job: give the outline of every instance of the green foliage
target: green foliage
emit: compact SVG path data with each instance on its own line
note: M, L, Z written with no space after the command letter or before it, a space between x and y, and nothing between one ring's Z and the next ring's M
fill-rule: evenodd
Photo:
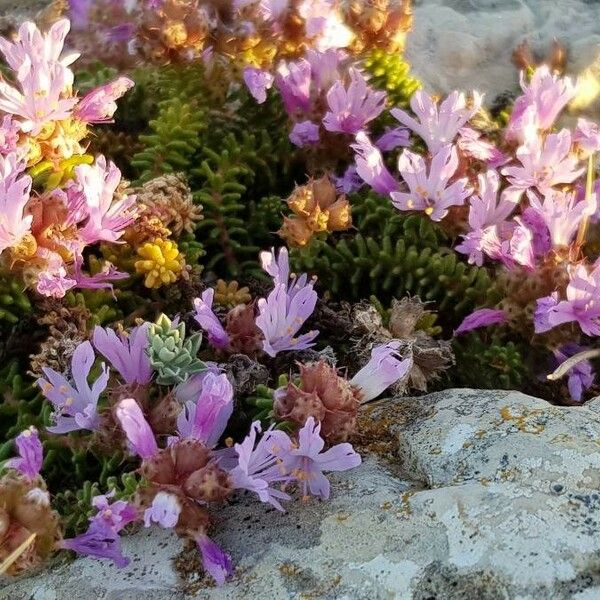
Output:
M0 275L0 329L3 324L14 325L18 323L23 317L31 312L32 306L27 294L23 287L23 283L16 278L9 275L3 276Z
M497 300L498 293L486 269L467 265L449 246L450 241L439 227L427 218L419 215L404 215L395 210L388 201L370 193L365 196L356 196L351 199L357 232L330 238L328 242L315 238L306 248L293 250L291 257L294 270L316 273L322 286L338 299L357 300L375 296L384 305L394 297L401 298L408 294L417 295L424 301L433 301L432 308L439 311L444 325L452 326L477 306L485 305Z
M456 360L456 368L452 374L453 382L460 386L489 389L522 389L523 383L526 373L524 358L527 354L527 348L505 339L496 334L491 337L485 332L472 332L454 340L453 344Z
M381 49L373 49L364 60L364 67L371 76L370 82L373 86L386 91L389 105L396 107L407 107L414 92L421 87L420 81L410 75L410 66L401 53L390 54Z

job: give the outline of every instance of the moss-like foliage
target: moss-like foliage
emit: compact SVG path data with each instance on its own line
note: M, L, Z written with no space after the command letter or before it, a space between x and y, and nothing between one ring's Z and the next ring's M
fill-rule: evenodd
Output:
M0 275L0 330L3 325L8 326L17 324L21 318L30 313L32 309L32 305L26 292L23 288L23 283L15 277Z

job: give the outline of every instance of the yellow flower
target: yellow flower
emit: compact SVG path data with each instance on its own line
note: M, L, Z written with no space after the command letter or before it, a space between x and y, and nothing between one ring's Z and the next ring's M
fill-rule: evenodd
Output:
M174 241L157 238L152 241L144 243L137 251L142 260L135 261L135 268L137 273L145 274L145 286L149 288L157 288L170 283L174 283L180 276L183 266L183 257Z

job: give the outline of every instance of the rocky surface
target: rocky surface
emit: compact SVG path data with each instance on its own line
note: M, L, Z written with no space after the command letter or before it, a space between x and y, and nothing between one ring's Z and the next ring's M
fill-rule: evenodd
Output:
M201 600L250 598L274 600L342 599L353 600L452 598L479 600L546 598L588 600L600 597L600 398L581 408L556 407L516 392L451 390L424 397L382 401L368 408L364 425L380 435L378 448L391 451L392 461L370 453L361 467L333 479L333 497L329 503L290 504L288 514L278 514L244 495L222 511L215 538L230 551L237 567L234 579L221 589L209 587L200 575L195 551L180 554L181 545L173 536L161 531L139 533L126 539L124 546L133 564L120 572L105 563L84 559L54 568L51 572L10 584L0 592L0 597L15 600L59 600L72 597L139 600L196 598Z

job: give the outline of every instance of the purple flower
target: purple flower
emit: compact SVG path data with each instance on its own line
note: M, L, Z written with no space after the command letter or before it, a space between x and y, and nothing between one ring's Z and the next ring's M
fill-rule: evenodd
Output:
M385 196L389 195L398 190L399 184L386 167L379 149L373 145L367 136L364 132L359 132L356 136L356 143L351 144L351 148L356 152L356 171L360 178L378 193Z
M36 289L39 294L49 297L58 298L64 297L67 291L77 285L77 281L67 276L67 272L65 268L61 266L56 269L50 269L40 272L36 284Z
M194 307L196 312L194 318L203 330L207 332L209 342L214 348L221 349L227 348L230 343L230 338L212 309L214 296L214 288L208 288L202 293L201 298L193 299Z
M150 507L145 510L144 515L144 521L145 527L150 527L153 522L157 523L162 527L168 529L172 528L176 526L182 509L181 504L177 496L160 490L155 496Z
M17 147L20 128L17 123L12 120L12 115L5 115L0 126L0 154L5 156L17 152Z
M275 84L282 96L285 108L289 115L298 112L307 112L310 108L310 99L311 67L310 63L303 59L294 62L282 63L277 69L277 73L275 77Z
M285 432L268 429L256 445L256 437L261 431L260 421L254 421L251 426L250 432L241 444L236 443L234 447L238 457L237 464L230 472L235 489L245 489L256 493L261 501L270 504L279 510L284 511L279 500L290 500L289 496L282 491L271 488L270 484L277 482L284 483L291 479L282 470L280 456L291 449L292 443Z
M549 134L544 142L537 136L530 139L522 146L518 148L516 154L522 166L509 166L504 168L502 172L516 190L525 190L536 186L542 194L555 185L571 183L584 172L583 168L577 169L578 160L575 156L570 154L571 144L571 135L568 130L564 129L556 134Z
M128 565L130 560L122 555L121 540L117 531L108 524L104 524L99 521L93 522L85 533L70 539L64 539L57 544L60 548L73 551L79 554L90 556L97 558L106 558L112 560L117 567L122 568Z
M491 143L482 138L479 132L468 127L463 127L459 132L459 137L457 144L461 151L471 157L486 163L490 168L498 168L509 162L510 158Z
M452 143L460 130L480 109L483 97L474 91L472 106L468 109L464 94L454 91L438 106L434 99L422 90L418 90L411 98L411 107L414 114L418 117L418 121L401 109L391 109L391 114L404 125L408 127L424 140L429 150L433 154L439 151L442 147Z
M502 229L501 255L501 259L510 270L517 264L529 270L534 270L535 266L535 259L533 233L520 217L515 217L511 223L507 223Z
M541 333L564 323L577 322L584 333L590 336L600 336L600 265L595 264L590 274L585 266L580 264L569 269L570 280L566 290L566 300L558 301L558 294L539 299L537 309L534 317L535 331Z
M420 156L408 150L404 151L398 160L398 168L409 189L409 193L397 191L391 192L392 202L396 208L403 211L422 210L434 221L439 221L447 215L449 206L462 205L472 192L467 186L467 180L463 178L449 184L458 167L458 156L454 146L443 146L432 158L428 174L425 160Z
M47 429L53 433L66 433L80 429L95 430L99 428L99 418L97 414L97 405L100 394L106 387L109 376L108 368L102 362L100 375L90 388L88 378L95 359L94 351L90 342L86 341L77 346L73 355L71 363L71 373L74 385L69 382L63 375L48 367L43 367L43 372L47 379L41 378L37 381L44 395L54 406L55 411L53 417L56 425Z
M410 145L410 134L409 130L403 127L398 127L394 128L388 128L385 133L380 136L376 141L375 145L383 152L390 151L400 147L405 147Z
M243 78L246 85L252 96L253 96L259 105L266 101L267 93L266 95L267 90L271 88L275 79L272 74L265 70L252 67L246 67L243 72Z
M592 196L591 201L577 201L575 193L550 189L545 192L542 202L535 193L527 191L531 209L537 213L547 228L550 235L551 242L554 247L569 246L576 234L580 224L583 219L594 214L597 208L595 195Z
M119 422L127 438L132 452L138 455L143 459L149 458L155 455L158 451L158 447L156 443L155 437L138 404L133 398L120 400L115 409L115 417Z
M320 92L331 87L335 81L339 80L341 76L339 67L341 62L346 56L344 52L338 49L329 49L324 52L320 52L312 48L308 48L306 52L306 58L310 64L311 68L311 78L317 92ZM287 0L282 1L287 2Z
M114 81L98 87L94 89L81 99L74 110L74 114L77 118L86 123L109 123L117 109L116 101L120 98L130 89L134 86L134 82L130 79L126 77L120 77Z
M115 495L114 490L106 495L97 495L92 498L92 506L98 510L97 514L90 518L92 524L100 525L102 524L108 526L118 532L137 519L137 509L127 501L121 500L109 503L109 499Z
M86 275L82 270L82 265L83 259L80 254L75 260L74 267L75 287L82 289L109 289L113 293L113 282L129 278L129 273L116 270L115 266L108 262L104 264L102 270L91 276Z
M306 120L295 124L289 135L290 142L299 147L303 147L309 145L313 145L319 142L320 133L318 125L309 120Z
M149 344L148 332L149 324L145 322L142 326L133 328L127 336L123 333L117 335L115 331L109 328L95 327L93 337L93 343L97 350L106 357L123 378L128 385L136 383L144 385L150 382L152 378L152 370L147 352Z
M300 484L304 498L310 494L325 499L329 498L330 492L330 483L322 472L331 471L344 471L355 467L361 464L361 457L353 449L350 443L339 444L322 453L325 443L320 434L321 425L311 416L307 420L304 426L298 431L298 445L282 455L283 467Z
M568 103L572 100L576 93L576 87L569 77L560 78L552 74L547 65L541 65L535 72L527 86L525 73L521 72L521 84L524 94L516 100L506 132L507 139L522 142L541 130L550 130L558 115Z
M261 266L273 279L275 286L282 284L286 286L288 294L290 298L308 285L312 287L312 283L308 283L308 277L306 273L299 276L294 276L290 281L289 253L285 245L279 249L277 256L273 248L270 252L264 251L260 253Z
M330 110L326 113L323 119L323 125L328 131L344 133L354 135L363 129L367 123L376 118L384 110L386 94L381 91L376 91L369 87L363 75L357 69L349 68L351 81L346 91L341 81L336 81L327 93L327 102Z
M492 325L505 323L507 320L507 316L503 310L499 310L484 308L475 311L463 319L461 323L454 333L455 336L471 331L475 329Z
M233 411L233 388L225 374L216 374L208 372L202 380L202 388L196 402L187 402L177 420L178 433L181 438L192 438L200 441L209 448L213 448L218 442L224 431Z
M412 357L402 358L398 352L400 341L394 340L389 343L373 347L369 362L355 374L350 383L360 389L362 396L361 401L366 402L377 397L386 389L407 375L413 365Z
M89 22L89 13L92 6L93 0L69 0L69 16L74 27L78 29L82 29L88 26Z
M600 150L600 128L597 123L592 122L582 118L578 118L577 127L573 135L573 142L577 144L580 149L587 155L595 153Z
M4 466L19 471L25 477L30 480L35 479L39 474L43 460L43 449L36 428L32 426L18 435L15 441L19 456L8 460Z
M588 359L579 362L568 371L568 388L572 399L577 402L581 402L584 391L590 388L594 384L595 374L591 363ZM580 346L574 343L568 343L563 345L560 349L554 350L554 355L557 361L557 367L570 357L589 349Z
M196 539L197 545L201 553L205 570L213 577L217 585L223 585L228 577L232 575L234 570L230 556L223 551L219 546L206 535L199 535Z
M346 194L354 193L364 186L364 182L362 178L358 173L355 165L350 165L341 177L336 177L335 182L336 188L338 192Z

